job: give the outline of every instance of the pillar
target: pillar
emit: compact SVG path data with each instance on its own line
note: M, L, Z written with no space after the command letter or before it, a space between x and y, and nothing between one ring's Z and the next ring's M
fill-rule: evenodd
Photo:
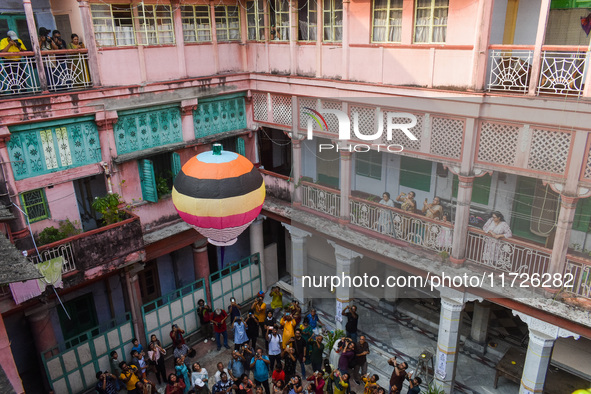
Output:
M31 312L28 316L28 320L30 324L31 332L38 352L41 353L55 348L58 344L52 322L51 324L50 310L46 307L42 307ZM50 355L54 354L48 353ZM57 307L61 307L61 305Z
M240 15L240 28L241 46L240 50L241 52L241 56L242 72L249 72L248 64L247 41L248 36L247 17L246 7L240 5L239 9ZM255 5L256 8L256 2Z
M466 257L467 238L472 190L474 177L470 177L458 175L459 181L456 210L454 222L454 228L452 246L452 253L450 259L451 262L455 264L461 264L465 261Z
M449 289L444 293L442 288L441 297L441 307L437 347L435 370L435 376L436 384L447 393L453 393L458 353L459 333L459 329L461 321L461 313L464 306L464 300L460 292ZM459 296L453 296L454 293L459 293Z
M264 217L259 215L251 224L249 227L250 237L250 254L259 253L259 260L261 279L261 285L264 292L268 286L267 279L267 273L268 269L264 262L264 248L263 227L263 223Z
M488 56L488 50L492 20L493 9L493 2L486 0L478 0L478 7L476 25L476 31L472 57L473 61L471 88L476 91L483 91L485 87L486 75L486 68Z
M31 0L23 0L23 4L24 8L30 37L31 37L32 49L34 53L35 60L37 67L38 74L41 90L44 92L48 92L48 88L46 76L44 69L45 67L42 61L41 52L38 40L38 33L35 21Z
M343 67L342 80L350 80L349 71L350 66L349 53L349 18L350 0L343 0L343 9L342 32L342 61Z
M317 23L316 43L315 47L316 51L316 63L315 78L322 78L323 74L322 69L322 60L323 58L322 53L323 49L322 45L323 39L323 1L316 1L317 13L317 18L316 25Z
M335 248L336 267L336 271L335 275L342 278L345 277L351 277L351 267L357 258L363 257L362 255L356 252L342 246L332 241L327 241ZM345 322L340 315L341 311L345 309L349 304L352 298L351 283L346 281L343 281L340 286L336 288L336 328L343 330L345 329Z
M4 371L14 391L18 394L24 393L24 389L13 355L10 345L10 341L1 315L0 316L0 365Z
M194 269L195 275L195 280L203 279L205 288L206 302L208 305L212 305L211 292L209 281L210 270L207 249L208 242L206 238L202 238L192 244L193 258Z
M400 288L395 286L391 287L392 286L384 286L384 300L390 303L394 303L398 300ZM401 271L398 269L388 265L385 265L385 280L389 277L397 277L400 275Z
M347 224L350 220L350 216L349 197L351 193L352 165L352 153L348 151L340 151L340 215L339 222L342 224Z
M182 19L180 5L180 0L173 0L171 4L173 8L173 20L174 28L175 42L177 57L177 62L178 72L179 78L186 78L187 76L184 39Z
M297 75L297 30L298 22L297 10L298 12L297 1L294 5L294 0L289 0L289 20L290 24L289 33L290 57L290 74L293 76Z
M309 232L302 230L291 225L287 225L283 224L285 228L287 228L290 233L292 245L292 275L293 295L295 299L299 300L301 304L305 304L305 297L302 279L306 272L307 260L306 237L311 236Z
M217 38L215 11L215 6L217 2L213 0L210 0L210 10L211 22L212 46L213 50L214 70L215 74L219 73L219 56Z
M555 339L544 334L530 329L529 336L529 342L519 392L524 394L537 393L542 393L545 381L547 371L550 360Z
M533 56L531 77L529 83L528 95L532 96L536 95L536 90L539 82L542 62L542 47L544 43L546 30L550 8L551 0L541 0L540 12L538 21L536 37Z
M187 142L192 141L196 139L195 133L193 111L197 109L198 105L198 99L182 100L181 103L181 120L183 141Z
M135 336L146 348L147 344L143 321L141 311L142 301L140 288L137 273L141 268L140 264L137 266L131 266L126 270L124 274L127 292L129 300L133 327L135 332Z
M473 341L481 345L486 344L490 314L490 304L487 300L482 302L474 302L474 311L472 320L471 331L470 336Z
M300 205L302 201L302 191L301 187L298 187L300 180L302 176L302 158L301 145L302 141L296 138L292 139L292 151L293 149L292 158L293 180L295 184L294 193L292 199L292 203L295 205Z
M558 273L562 274L566 263L566 256L571 234L577 203L579 199L562 195L560 197L560 207L559 216L557 221L555 234L550 263L548 270L551 274Z
M88 62L90 75L92 79L93 86L100 86L101 82L98 59L98 50L96 44L94 33L94 29L89 3L85 0L79 0L79 6L84 37L84 43L88 52Z
M116 111L105 111L103 112L98 112L95 116L95 121L98 129L101 152L101 156L107 184L107 190L111 193L117 193L121 195L121 182L118 170L112 165L112 158L117 156L117 151L114 133L114 125L118 120L118 116Z

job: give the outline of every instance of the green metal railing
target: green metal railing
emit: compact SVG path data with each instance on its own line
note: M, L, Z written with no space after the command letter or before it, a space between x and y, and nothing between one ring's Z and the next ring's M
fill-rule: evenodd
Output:
M230 298L234 297L239 304L253 299L262 288L260 267L260 255L257 253L236 262L221 270L214 273L210 274L209 279L212 302L212 308L222 308L226 309L230 302Z
M148 343L150 340L151 335L155 334L165 347L171 344L172 340L170 334L172 324L177 324L185 330L185 335L189 335L197 331L200 327L196 311L197 305L199 299L206 299L204 278L199 280L165 295L142 306L142 316Z
M110 370L110 354L113 350L117 351L122 361L131 350L131 340L135 335L130 315L126 314L124 323L100 333L100 326L88 331L68 341L63 347L70 346L69 348L54 356L45 356L54 352L55 348L44 351L41 355L48 379L51 386L56 393L65 393L74 394L83 392L93 387L96 382L96 371ZM82 338L91 338L85 340Z

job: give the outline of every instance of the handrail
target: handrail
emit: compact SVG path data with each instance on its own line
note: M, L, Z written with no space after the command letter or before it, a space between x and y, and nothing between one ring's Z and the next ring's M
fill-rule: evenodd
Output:
M544 252L550 255L552 254L552 250L544 247L539 246L539 244L531 243L517 239L513 238L504 238L500 241L512 243L517 245ZM492 237L480 229L475 227L469 226L467 231L477 234L490 238Z
M293 182L293 178L291 177L276 173L262 168L258 168L259 172L260 172L263 174L267 175L281 179L291 182Z
M536 46L532 45L503 45L498 44L494 45L489 45L488 49L493 50L534 50Z
M58 50L42 51L41 54L42 56L46 55L65 54L88 53L88 49L65 49L63 50ZM31 51L22 51L20 52L0 52L0 57L9 57L26 56L26 57L35 55L35 52Z
M350 196L350 201L355 201L368 204L380 209L385 209L393 211L405 216L413 217L417 219L423 220L452 229L455 228L453 224L449 222L445 222L440 220L432 219L420 214L414 213L397 208L373 202L373 201L361 199L361 198Z
M326 186L318 185L320 184L311 183L306 181L302 181L301 184L302 185L310 187L319 189L336 194L340 195L340 190L338 189L334 189Z

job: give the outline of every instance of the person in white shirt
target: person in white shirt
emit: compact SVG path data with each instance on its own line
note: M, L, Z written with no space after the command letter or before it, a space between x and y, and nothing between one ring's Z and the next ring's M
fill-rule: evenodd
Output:
M282 336L278 332L277 326L274 326L272 330L269 334L267 338L269 345L268 353L270 361L270 370L272 371L274 370L274 366L276 362L280 362L281 358L282 346Z

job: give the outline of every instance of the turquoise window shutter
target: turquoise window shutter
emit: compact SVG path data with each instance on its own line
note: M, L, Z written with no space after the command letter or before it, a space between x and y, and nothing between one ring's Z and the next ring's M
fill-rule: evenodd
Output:
M237 153L243 156L245 156L245 142L243 138L237 138L236 145L236 147Z
M180 156L178 153L174 152L171 155L171 165L173 176L173 181L174 181L177 175L181 170L181 161Z
M138 161L138 166L141 184L143 199L147 201L154 202L158 202L158 197L156 187L156 182L153 168L153 164L151 160L146 159Z

